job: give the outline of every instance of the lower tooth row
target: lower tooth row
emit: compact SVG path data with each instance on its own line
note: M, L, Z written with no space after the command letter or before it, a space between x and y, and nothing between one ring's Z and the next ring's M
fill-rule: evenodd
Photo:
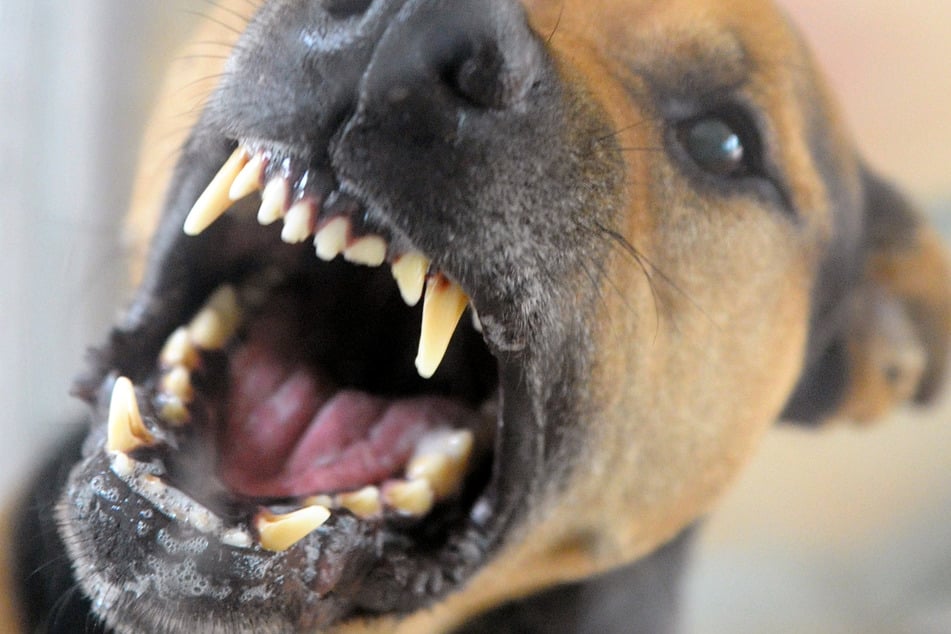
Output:
M386 508L406 517L421 518L428 514L436 503L458 493L468 468L474 444L473 434L467 430L440 429L432 431L420 440L406 470L406 479L386 481L382 487L367 486L357 491L342 493L334 497L322 495L308 499L304 508L284 515L263 511L255 518L255 525L263 548L274 551L287 550L325 523L331 514L330 508L343 508L364 519L379 518ZM108 416L106 449L122 456L157 443L156 437L146 426L140 413L134 386L128 378L120 377L115 381Z
M304 507L286 514L274 514L266 510L259 512L254 521L262 548L277 552L287 551L326 523L332 513L330 503L339 508L343 508L364 519L378 518L382 515L385 506L404 516L422 517L429 513L435 502L435 494L426 480L388 481L382 490L375 486L368 486L354 492L340 494L331 499L325 496L319 496L309 499Z

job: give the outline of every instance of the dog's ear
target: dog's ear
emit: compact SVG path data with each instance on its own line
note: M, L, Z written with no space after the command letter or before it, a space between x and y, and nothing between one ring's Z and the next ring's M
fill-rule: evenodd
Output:
M846 296L841 298L834 331L821 351L808 366L783 416L787 420L806 423L820 423L834 418L863 422L875 420L902 402L926 403L935 397L943 382L951 333L951 280L944 245L934 229L897 190L866 169L863 176L864 196L864 222L862 251L857 277Z

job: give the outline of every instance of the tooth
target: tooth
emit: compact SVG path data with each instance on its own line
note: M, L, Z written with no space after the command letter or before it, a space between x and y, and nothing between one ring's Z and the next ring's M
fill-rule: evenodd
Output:
M111 451L117 451L128 453L141 447L149 446L155 444L155 438L145 426L138 405L137 399L132 382L127 377L119 377L115 382L111 396L107 427L108 434L106 448Z
M241 320L241 312L236 292L232 286L226 285L221 287L210 297L205 306L192 320L188 327L189 338L194 345L206 350L220 350L236 332Z
M425 479L409 481L397 481L386 483L383 492L383 498L387 506L402 514L414 517L421 517L426 515L432 508L435 502L435 497L433 489Z
M406 477L410 480L425 479L435 492L436 499L445 499L457 492L467 471L474 444L474 436L470 430L437 430L426 435L419 442L413 457L407 466Z
M281 237L284 242L291 244L296 244L305 241L311 234L313 230L313 224L316 211L312 202L308 200L301 200L294 204L288 211L284 218L284 226L282 230Z
M176 427L181 427L188 423L190 419L190 414L188 408L179 397L166 395L161 395L157 404L159 407L159 416L166 422Z
M234 181L250 158L244 147L239 147L224 164L192 207L184 223L184 231L187 235L195 236L200 234L222 215L226 212L233 202L228 193Z
M260 544L264 549L276 552L286 551L324 524L329 518L331 514L329 509L323 506L312 505L287 514L277 515L264 511L257 518L255 522L260 538Z
M318 494L305 499L304 506L311 506L316 505L328 508L334 508L335 504L333 499L330 495L322 494Z
M415 306L422 297L425 285L426 275L430 265L429 260L419 252L412 252L403 255L391 266L392 274L397 283L402 297L405 303L410 306Z
M358 239L344 250L343 255L346 260L352 263L375 267L382 265L386 257L387 243L382 237L376 236L366 236Z
M136 462L126 454L117 452L112 454L112 464L111 468L113 472L121 478L128 478L134 475L136 468Z
M349 231L349 222L346 218L341 216L330 221L317 233L314 242L317 256L322 260L329 261L333 259L346 248L347 239Z
M474 306L470 306L471 319L473 328L479 333L483 333L483 326L480 318Z
M468 298L459 286L440 275L431 277L428 281L424 300L421 331L418 352L415 362L418 373L424 378L431 378L436 371L444 356L456 327L468 303Z
M359 518L366 519L379 516L382 512L381 492L376 486L367 486L357 491L341 494L337 496L337 500L340 506L350 511Z
M257 215L258 222L262 225L270 225L284 215L289 193L289 186L284 178L278 177L271 180L265 187L262 194L262 202Z
M163 374L161 381L161 389L164 394L178 399L184 403L190 403L194 398L194 389L192 386L190 373L188 369L182 366L175 366Z
M226 531L221 538L222 543L233 548L246 549L251 547L253 543L251 536L244 530L235 528Z
M187 327L180 327L172 333L167 340L161 352L159 357L161 365L165 367L182 366L190 370L197 367L199 359L197 351L189 338Z
M263 153L256 153L241 170L234 180L229 190L229 198L233 201L239 200L257 191L261 188L264 175L265 163Z

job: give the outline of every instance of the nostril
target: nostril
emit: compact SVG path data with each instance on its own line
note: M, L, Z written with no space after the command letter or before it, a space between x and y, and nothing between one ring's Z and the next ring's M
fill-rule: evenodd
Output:
M373 0L323 0L323 4L326 11L333 17L337 19L344 19L365 13Z
M391 23L377 45L361 86L360 108L364 111L380 110L392 122L400 121L400 127L432 131L437 128L454 130L459 121L458 114L466 109L498 112L519 107L530 95L545 67L544 50L528 23L518 0L407 0L400 14Z
M463 98L481 107L504 108L512 98L513 87L507 85L504 67L504 57L493 43L485 43L474 48L469 54L459 57L445 71L442 80Z

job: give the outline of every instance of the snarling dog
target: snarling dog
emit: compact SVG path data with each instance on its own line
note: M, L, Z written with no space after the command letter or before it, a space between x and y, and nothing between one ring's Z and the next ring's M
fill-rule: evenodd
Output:
M945 258L938 239L901 196L860 161L803 44L775 8L760 0L265 0L247 23L184 146L158 218L138 217L155 234L137 297L77 387L94 412L88 436L63 450L35 496L55 500L58 536L22 553L32 624L92 623L95 617L117 632L646 631L669 628L674 599L660 590L672 587L690 527L707 512L770 425L780 418L814 424L835 418L873 419L904 400L927 401L940 387L951 316ZM42 535L52 520L48 505L34 503L20 534ZM58 573L71 593L49 592Z

